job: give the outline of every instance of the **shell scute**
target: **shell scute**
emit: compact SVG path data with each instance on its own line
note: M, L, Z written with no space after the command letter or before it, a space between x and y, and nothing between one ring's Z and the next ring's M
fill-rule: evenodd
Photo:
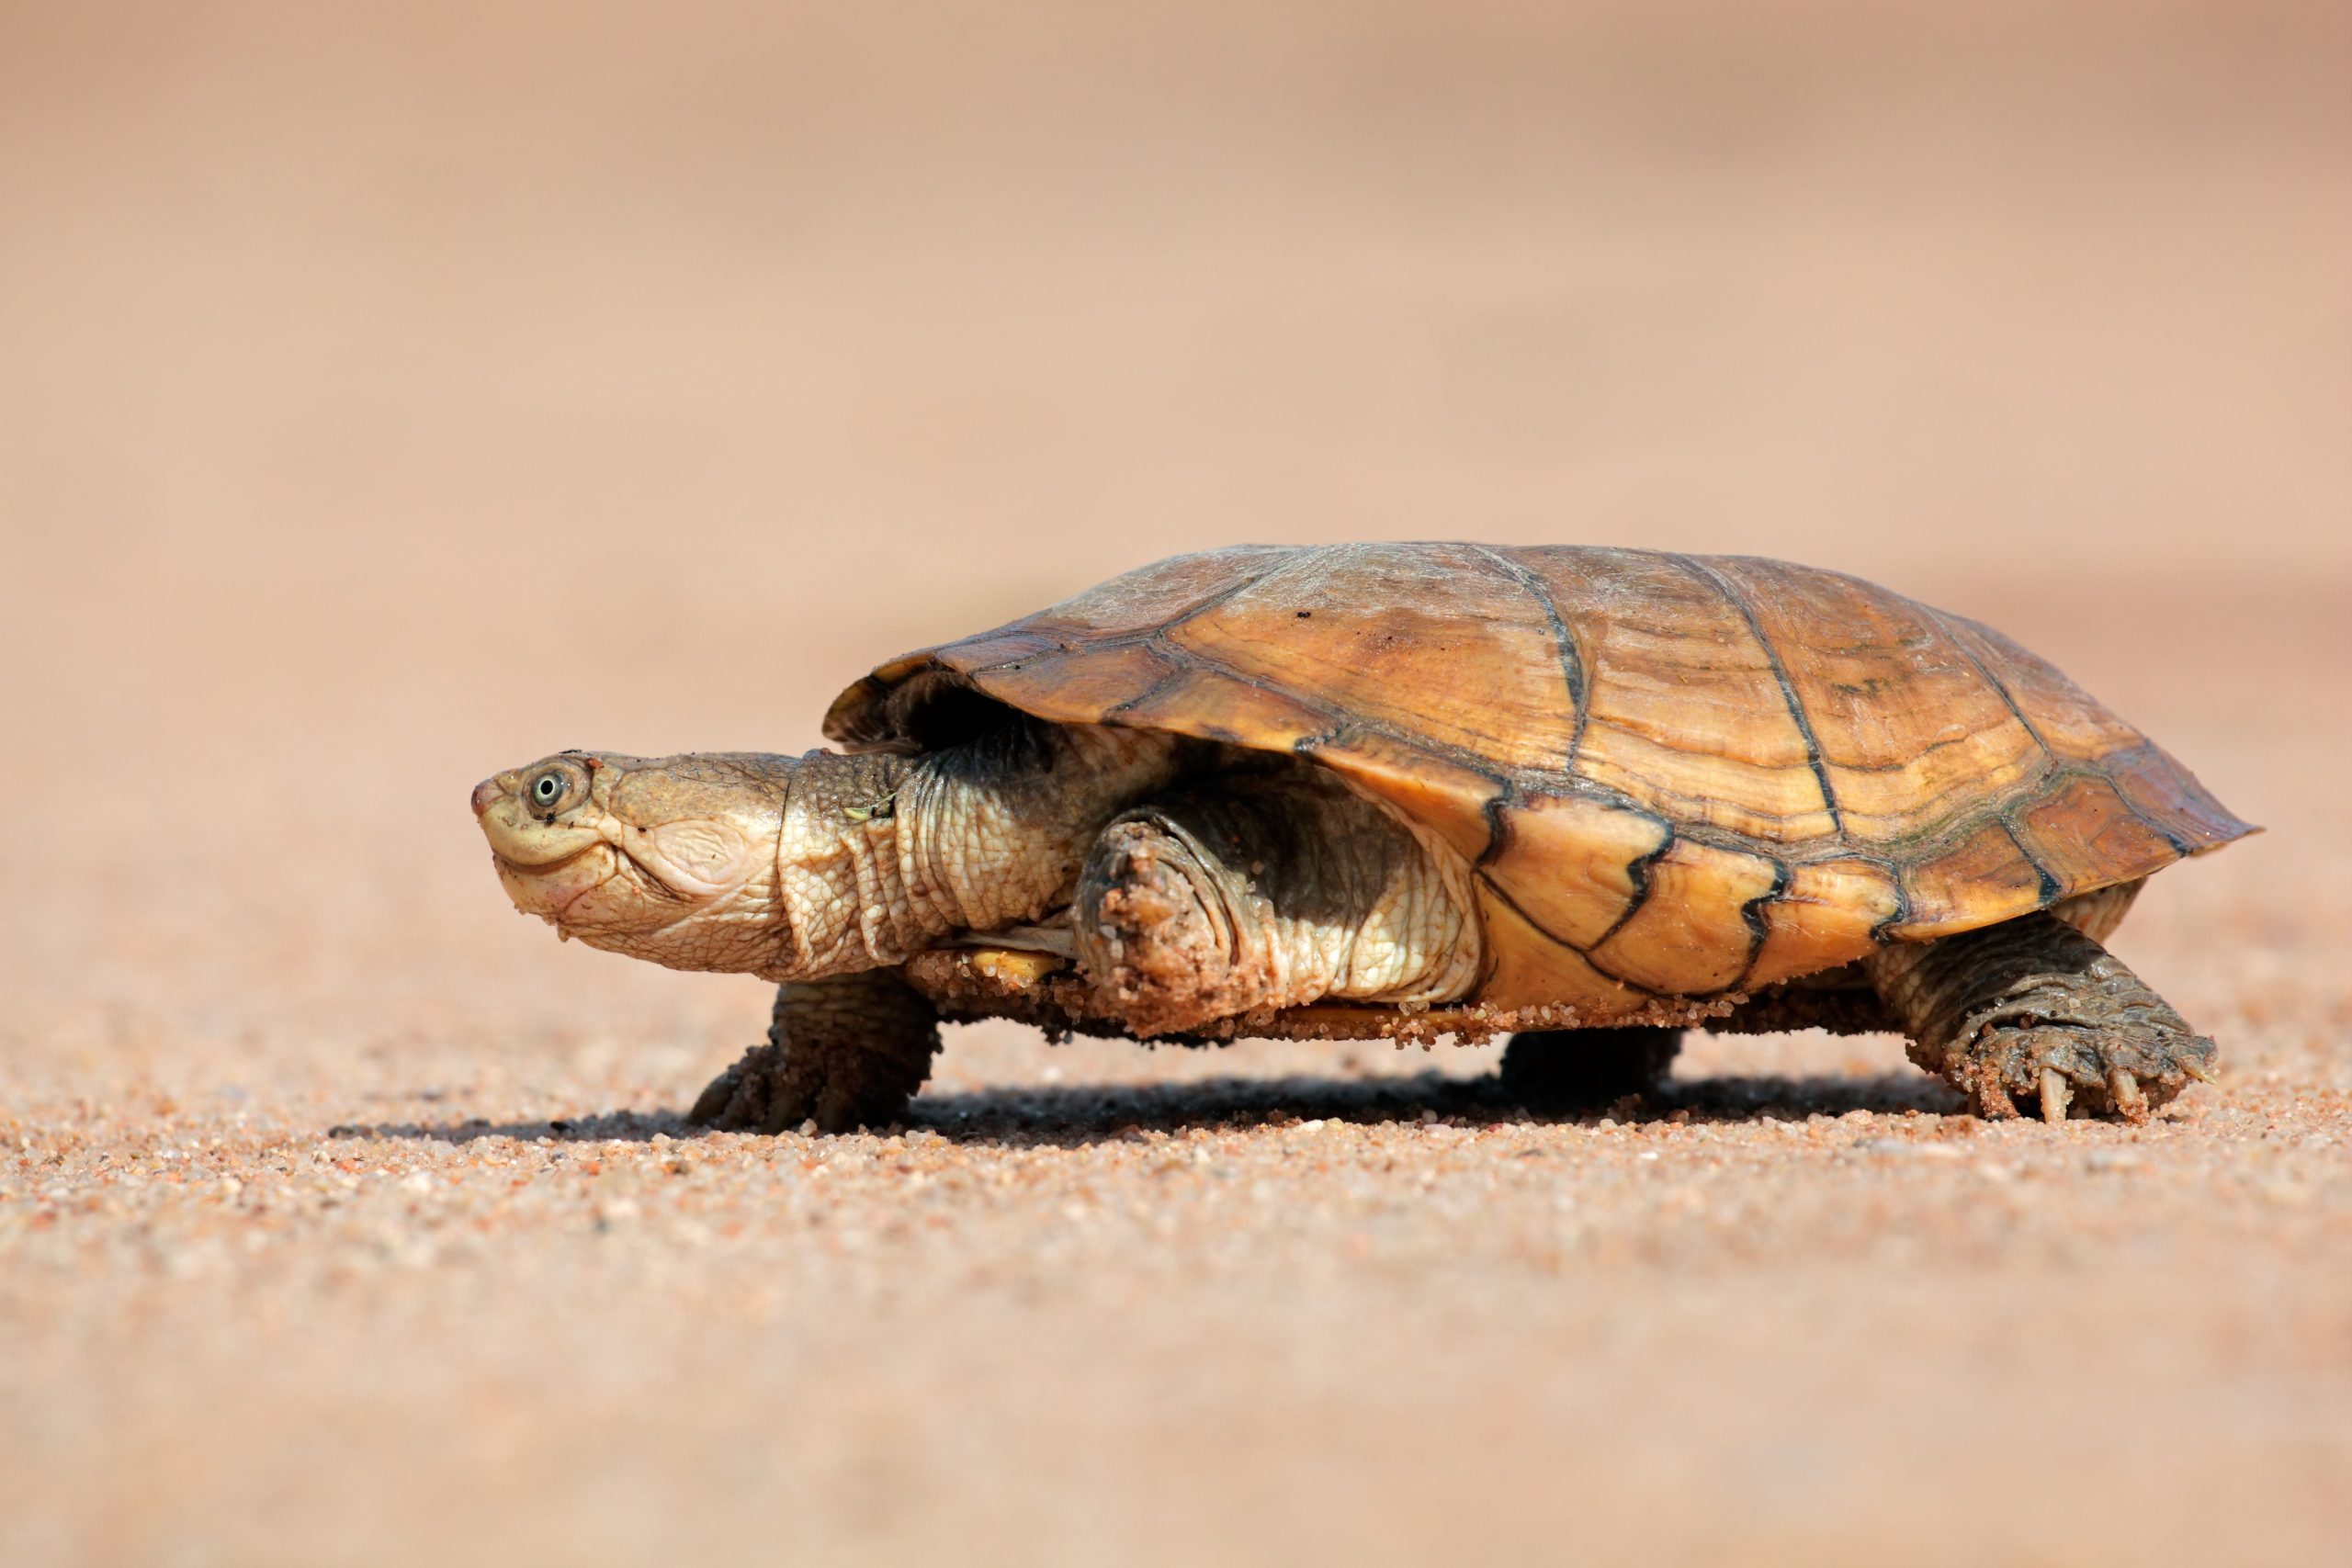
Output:
M2016 813L2017 832L2024 850L2052 876L2070 887L2096 880L2113 869L2144 866L2153 871L2178 857L2175 843L2141 816L2107 778L2084 773L2068 779L2056 790Z
M2200 853L2235 840L2251 830L2211 795L2188 771L2154 743L2143 742L2099 758L2100 768L2145 820L2177 841L2182 853Z
M1740 557L1709 565L1752 616L1784 672L1786 703L1813 738L1826 790L1843 834L1858 842L1876 843L1937 832L1989 795L2011 790L2049 767L2049 758L2004 695L1922 607L1853 579Z
M1944 852L1905 868L1901 880L1906 899L1902 919L1887 929L1889 934L1904 941L1941 935L2028 914L2056 901L2052 878L2030 859L2006 823L1996 818L1982 821Z
M1438 755L1375 730L1347 728L1299 741L1291 749L1334 769L1359 787L1406 814L1408 818L1435 832L1464 858L1475 862L1486 852L1494 832L1491 814L1503 795L1504 784L1494 776L1462 761Z
M1852 859L1803 863L1789 866L1789 883L1759 910L1766 932L1742 984L1754 987L1805 975L1847 962L1873 944L1876 931L1902 911L1903 897L1887 867L1875 862Z
M1954 615L1942 617L1957 644L1970 652L2003 690L2024 722L2030 724L2040 740L2061 762L2095 762L2111 753L2141 745L2143 737L2044 660L1992 627Z
M1502 1010L1565 1004L1600 1021L1635 1011L1655 998L1598 969L1584 954L1541 930L1483 878L1474 886L1488 953L1488 967L1474 999Z
M1298 552L1286 547L1240 546L1223 550L1171 558L1118 575L1012 625L1050 637L1066 636L1094 643L1158 634L1172 624L1207 609L1271 571L1291 561Z
M1063 722L1091 722L1090 716L1138 704L1179 673L1178 666L1151 644L1141 642L1088 649L1075 656L1056 647L1023 648L1009 641L989 651L1011 653L992 665L975 665L988 671L989 694L1020 709Z
M1282 693L1223 671L1184 663L1173 666L1169 675L1130 701L1106 711L1121 725L1151 729L1177 729L1206 739L1263 750L1288 750L1329 728L1329 718Z
M1748 620L1719 588L1676 558L1638 551L1538 551L1528 552L1578 646L1589 692L1575 771L1679 821L1702 823L1750 836L1785 840L1827 834L1836 829L1802 731L1783 708L1780 681L1770 655Z
M1593 964L1603 971L1655 994L1705 995L1727 989L1748 970L1761 931L1760 908L1783 886L1784 869L1771 857L1676 838L1663 855L1646 864L1642 897L1623 924L1589 953Z
M1557 941L1584 951L1592 948L1624 921L1643 890L1643 872L1675 840L1669 823L1657 816L1574 794L1534 796L1511 806L1500 817L1500 843L1479 872L1521 910L1524 918Z
M1309 552L1168 627L1165 640L1194 661L1247 675L1279 692L1307 698L1339 721L1360 723L1513 768L1565 768L1574 735L1574 707L1550 629L1532 616L1497 616L1494 601L1516 591L1477 549L1362 546ZM1430 694L1457 687L1466 666L1479 672L1476 701L1431 703Z

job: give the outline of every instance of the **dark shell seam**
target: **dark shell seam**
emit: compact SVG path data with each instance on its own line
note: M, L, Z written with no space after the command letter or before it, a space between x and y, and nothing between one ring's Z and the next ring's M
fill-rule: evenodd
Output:
M1547 618L1557 649L1557 658L1572 707L1571 738L1562 771L1573 771L1578 756L1589 710L1589 675L1582 654L1548 586L1538 573L1487 546L1474 548L1505 570L1533 598Z
M1744 619L1767 660L1784 699L1785 706L1802 737L1826 809L1840 839L1846 835L1843 819L1829 777L1821 747L1806 712L1794 689L1777 649L1765 634L1751 607L1731 581L1700 558L1677 553L1669 558L1703 581L1710 583Z

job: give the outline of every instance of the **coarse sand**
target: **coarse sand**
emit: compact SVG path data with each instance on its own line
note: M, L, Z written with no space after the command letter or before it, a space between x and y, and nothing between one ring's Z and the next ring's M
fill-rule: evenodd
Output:
M1202 7L1207 31L1098 7L1011 6L988 24L707 4L650 26L604 7L474 6L9 9L0 72L0 734L8 795L0 916L0 1563L1008 1562L2339 1563L2352 1559L2352 706L2347 264L2336 7L1827 6L1799 28L1735 6L1408 6ZM764 1025L764 987L565 947L508 909L462 801L477 777L559 748L800 750L834 689L881 658L1017 614L1148 557L1234 540L1423 535L1744 549L1846 569L2005 627L2147 728L2266 834L2157 877L2115 946L2222 1047L2224 1076L2142 1126L1977 1122L1883 1038L1693 1039L1663 1097L1574 1120L1529 1116L1491 1086L1494 1048L1250 1043L1200 1052L956 1030L909 1127L838 1137L702 1135L678 1112Z

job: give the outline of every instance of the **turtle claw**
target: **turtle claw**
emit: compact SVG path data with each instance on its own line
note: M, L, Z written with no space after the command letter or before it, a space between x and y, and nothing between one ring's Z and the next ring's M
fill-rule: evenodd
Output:
M2119 1066L2110 1069L2109 1079L2109 1097L2117 1112L2126 1122L2135 1124L2145 1123L2150 1114L2147 1101L2135 1077L2122 1066Z
M752 1048L705 1088L687 1115L688 1122L719 1131L778 1133L807 1120L814 1108L810 1085L795 1081L781 1049L765 1043Z
M892 1124L903 1118L909 1094L902 1071L894 1071L880 1055L790 1053L771 1043L754 1046L703 1090L686 1117L690 1122L717 1131L775 1134L809 1128L830 1134Z
M2054 1067L2046 1066L2041 1068L2040 1087L2040 1110L2045 1123L2057 1123L2065 1121L2072 1094L2064 1078Z
M716 1126L738 1094L743 1080L740 1063L728 1068L703 1089L684 1118L689 1123L701 1126Z
M2023 1114L2019 1107L2030 1105L2045 1123L2058 1123L2072 1114L2108 1115L2135 1126L2148 1122L2155 1108L2170 1100L2192 1081L2213 1082L2211 1043L2200 1036L2165 1029L2104 1030L2071 1023L2040 1021L2025 1025L1987 1024L1966 1050L1952 1078L1967 1090L1982 1116L1998 1118Z
M2021 1114L2008 1090L1996 1075L1988 1074L1978 1077L1969 1088L1972 1111L1982 1119L1996 1121L2018 1118Z

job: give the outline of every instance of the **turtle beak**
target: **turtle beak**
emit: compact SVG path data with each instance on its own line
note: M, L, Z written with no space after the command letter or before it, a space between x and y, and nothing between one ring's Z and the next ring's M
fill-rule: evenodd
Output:
M470 798L470 805L473 815L479 819L483 816L503 793L496 777L481 781L473 788Z

